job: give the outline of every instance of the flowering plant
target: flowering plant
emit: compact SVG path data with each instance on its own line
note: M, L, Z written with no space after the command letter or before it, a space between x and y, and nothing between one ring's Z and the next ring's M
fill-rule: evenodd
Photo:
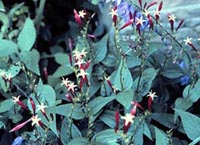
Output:
M184 19L176 17L173 13L163 14L164 1L145 2L141 0L136 1L124 0L93 0L82 3L81 8L71 10L69 25L70 29L63 36L52 38L53 34L42 19L45 2L41 0L37 9L35 19L26 18L26 13L30 14L24 4L17 5L7 13L1 12L7 21L13 22L15 17L16 22L11 26L4 23L2 27L0 44L0 60L2 65L0 69L0 90L2 98L0 104L0 128L9 135L17 138L12 142L6 142L2 136L1 143L17 145L26 144L36 145L40 144L87 145L137 145L150 144L163 145L183 143L192 145L200 141L200 132L198 128L200 121L197 108L200 96L198 90L200 85L199 72L199 58L198 37L194 38L188 37L181 39L176 36L184 25ZM41 50L40 41L45 41L51 47L49 52ZM19 18L17 16L23 17L23 21Z

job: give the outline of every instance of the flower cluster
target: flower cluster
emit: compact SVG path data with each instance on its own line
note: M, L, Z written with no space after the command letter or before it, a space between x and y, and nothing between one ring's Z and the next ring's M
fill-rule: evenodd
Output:
M125 134L127 133L129 128L130 128L130 125L134 123L134 119L136 116L137 108L142 109L140 110L144 111L144 109L139 103L135 102L131 102L131 103L133 106L130 112L131 113L127 113L125 114L127 115L123 116L120 117L119 111L116 111L115 116L115 123L116 121L115 132L117 133L119 128L119 124L120 118L124 120L123 131L124 135ZM157 97L155 92L152 92L152 90L147 94L148 100L148 111L151 111L152 103L153 99L156 97Z
M38 117L38 113L41 112L47 120L49 120L46 114L45 110L47 107L47 106L43 104L45 103L38 103L37 101L38 106L37 104L36 106L34 101L30 96L29 101L31 105L32 109L28 108L28 106L24 104L24 102L20 100L20 97L22 96L16 96L18 97L12 96L14 104L18 104L21 107L27 111L31 112L32 113L32 117L26 121L21 123L9 131L12 132L16 131L18 130L25 126L25 125L31 121L32 121L32 126L39 126L43 128L44 126L45 125L41 122L41 118Z

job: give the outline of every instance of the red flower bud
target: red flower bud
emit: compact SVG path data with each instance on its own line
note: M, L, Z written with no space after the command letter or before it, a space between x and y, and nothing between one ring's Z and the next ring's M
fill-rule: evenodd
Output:
M80 16L79 16L77 11L74 9L74 17L77 24L81 25L82 23Z
M34 102L32 98L30 96L30 101L33 111L34 116L35 115L35 111L36 107Z
M48 72L47 67L44 67L43 72L45 79L48 80Z
M184 21L183 18L179 23L176 29L176 31L180 28Z
M148 97L148 110L151 111L152 104L152 100L153 101L151 97Z
M133 19L131 19L123 25L119 30L121 30L125 28L133 23Z
M158 8L158 11L161 11L163 3L162 1L161 1Z
M26 121L14 127L14 128L9 131L9 132L13 132L18 130L25 126L27 123L31 121L31 119L30 119Z
M140 7L141 9L142 7L142 0L138 0Z
M152 2L147 6L146 10L147 9L156 4L158 3L156 2Z
M115 116L115 123L116 121L115 132L117 133L119 126L120 115L118 111L116 111Z

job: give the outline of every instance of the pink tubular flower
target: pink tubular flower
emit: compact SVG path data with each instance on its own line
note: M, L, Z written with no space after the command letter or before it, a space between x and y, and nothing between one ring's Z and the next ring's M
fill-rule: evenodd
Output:
M71 95L69 94L64 95L66 96L67 100L70 100L68 101L73 102L73 99Z
M127 113L126 116L123 116L120 118L124 120L124 124L123 131L124 133L128 133L127 132L130 126L133 122L133 120L135 116L130 113Z
M138 0L140 7L141 9L142 7L142 0Z
M117 6L114 6L116 7L112 8L110 13L108 13L112 15L112 19L114 24L114 26L116 26L117 20Z
M35 113L36 107L34 102L32 98L30 96L30 103L32 107L33 113L34 115Z
M116 111L115 114L115 120L116 124L115 129L115 133L117 133L119 126L120 115L118 111Z
M183 41L185 41L185 45L189 45L193 50L197 51L197 50L193 44L191 40L193 39L188 37Z
M74 9L74 16L75 20L78 25L81 25L82 23L81 19L77 11Z
M156 96L157 98L156 93L157 92L152 92L152 90L147 94L148 100L148 110L151 111L152 103L153 100Z
M148 9L152 6L158 3L155 1L153 2L152 2L148 5L146 9Z
M138 103L133 101L132 101L131 104L143 110L145 109Z
M44 77L47 81L48 79L48 72L47 67L44 67L43 70Z
M119 30L121 30L134 23L132 22L135 20L131 19L123 25Z
M171 28L171 31L175 30L174 29L174 24L176 17L175 18L174 14L168 14L168 20L170 24Z
M31 117L30 119L16 126L8 132L10 132L10 133L18 130L25 126L27 123L31 121Z
M16 96L18 97L12 97L13 99L13 101L16 105L16 103L23 108L23 109L28 110L27 106L21 101L19 100L20 96Z
M178 30L181 26L183 24L184 20L182 19L179 23L176 29L177 32Z

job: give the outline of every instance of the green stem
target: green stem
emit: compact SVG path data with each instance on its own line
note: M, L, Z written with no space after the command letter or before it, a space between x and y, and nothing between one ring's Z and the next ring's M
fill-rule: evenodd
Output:
M144 122L146 115L142 116L141 115L141 119L139 123L135 128L131 136L128 144L126 145L132 145L132 142L134 138L137 131L143 122Z
M43 13L46 1L47 0L40 0L39 7L37 10L35 20L35 24L38 31L39 31L39 27L41 23L41 21L43 17Z
M75 105L75 101L72 105L72 109L69 115L69 119L68 117L69 123L69 127L68 131L69 139L71 140L73 138L72 135L72 123L73 123L72 119L72 115L74 111Z
M12 83L17 89L18 90L26 97L29 98L29 97L20 87L17 83L16 84L14 80L13 79Z

